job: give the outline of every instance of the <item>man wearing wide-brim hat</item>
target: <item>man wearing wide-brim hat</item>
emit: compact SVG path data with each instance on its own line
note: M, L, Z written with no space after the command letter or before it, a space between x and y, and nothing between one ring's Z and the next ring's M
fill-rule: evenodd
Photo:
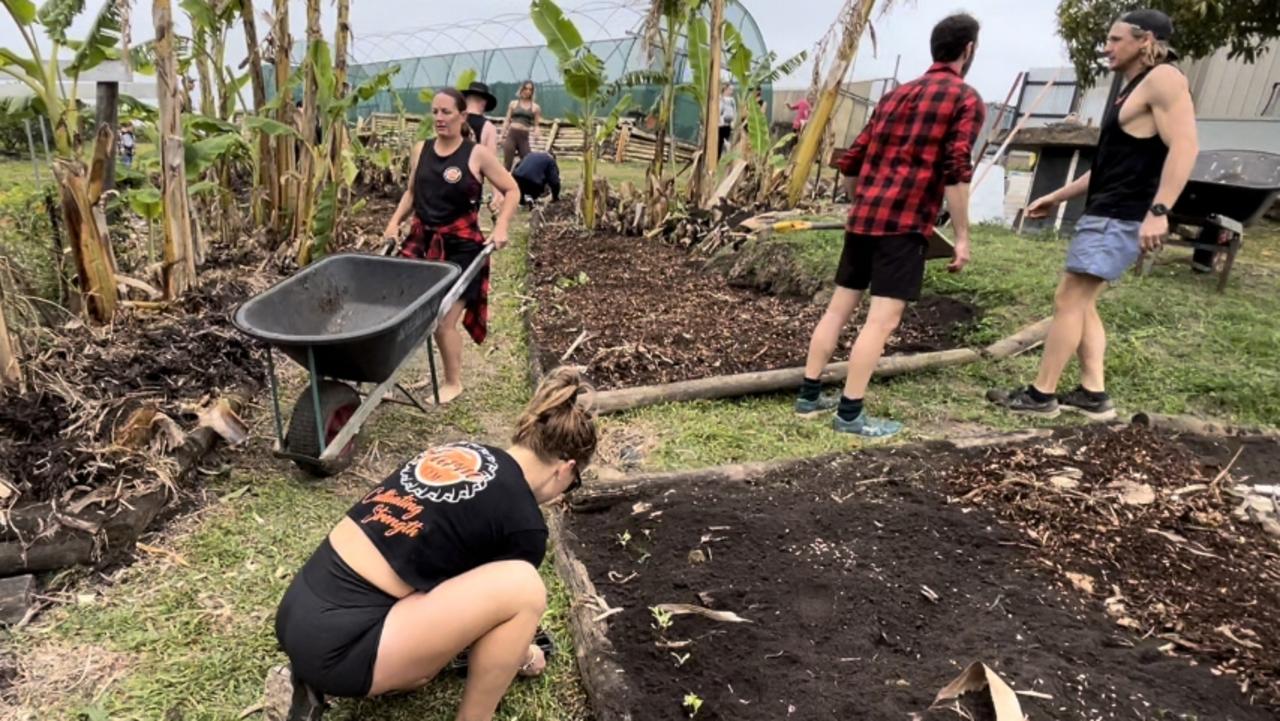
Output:
M462 93L467 102L468 114L466 121L471 130L474 141L488 148L497 155L498 151L498 132L496 126L488 120L485 114L492 111L497 105L497 98L492 93L485 82L473 81ZM501 196L495 193L494 203L501 204Z

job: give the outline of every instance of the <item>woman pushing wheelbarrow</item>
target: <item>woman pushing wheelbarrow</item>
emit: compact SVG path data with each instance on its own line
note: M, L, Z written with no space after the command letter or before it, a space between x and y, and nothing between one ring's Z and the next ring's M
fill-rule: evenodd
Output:
M412 211L412 227L399 252L402 257L452 262L466 269L482 252L486 241L479 228L478 213L484 180L490 181L503 200L490 240L498 250L507 244L509 223L519 204L518 185L494 152L472 140L466 120L466 101L459 91L449 88L439 91L431 104L436 138L417 144L413 151L409 184L383 234L389 239L398 239L400 225ZM434 335L443 361L444 381L439 390L439 403L446 404L462 393L462 337L458 329L459 319L475 343L482 343L487 334L489 281L488 259L453 307L445 309Z

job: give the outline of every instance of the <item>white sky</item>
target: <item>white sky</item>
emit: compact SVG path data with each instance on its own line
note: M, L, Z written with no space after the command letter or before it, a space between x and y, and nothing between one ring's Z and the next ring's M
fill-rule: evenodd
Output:
M870 38L864 36L852 75L853 80L892 76L897 55L901 55L899 79L905 80L920 74L930 63L928 36L934 22L953 11L964 10L974 14L983 25L977 58L968 79L988 101L1002 101L1019 70L1067 64L1064 42L1057 36L1054 12L1058 0L898 0L888 15L874 17L879 53L873 54ZM440 1L412 3L401 0L351 0L352 25L358 51L361 37L526 11L529 4L523 0L471 0L448 3ZM812 47L834 20L841 4L840 0L740 0L758 22L767 44L783 58ZM134 5L135 40L152 36L150 0L137 0ZM0 15L0 46L26 54L24 45L8 17ZM304 3L300 0L290 0L291 22L297 38L304 34ZM335 13L331 0L323 0L323 22L327 34L331 34ZM807 85L809 70L803 69L779 86ZM242 33L232 33L233 63L243 56ZM270 9L271 0L255 0L259 14ZM585 0L563 0L562 7L570 8L582 5ZM266 25L259 19L259 34L266 35ZM99 0L88 0L87 7L100 7ZM77 30L88 24L88 17L77 23Z

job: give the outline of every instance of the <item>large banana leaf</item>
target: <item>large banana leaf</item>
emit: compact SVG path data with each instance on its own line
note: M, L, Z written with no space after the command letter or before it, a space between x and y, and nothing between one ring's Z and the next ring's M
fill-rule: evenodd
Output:
M68 41L66 34L67 30L84 8L85 0L48 0L38 9L37 16L40 22L49 38L61 44L66 45ZM104 0L108 4L114 4L116 0Z
M136 214L149 221L159 220L163 216L162 196L159 190L149 185L144 187L126 192L124 197L129 206Z
M37 15L36 8L33 2L29 0L0 0L0 2L13 17L16 23L23 26L31 24L35 19Z
M123 25L122 4L116 0L104 0L103 6L76 51L66 70L68 75L74 77L100 64L105 60L118 59ZM74 4L69 0L63 2L52 0L45 7L56 4ZM83 0L78 4L83 7Z
M633 99L631 95L623 95L615 105L609 116L606 119L598 128L596 132L596 143L602 142L611 136L616 130L624 113L630 108Z
M530 7L530 15L536 27L546 40L548 49L553 53L561 64L569 62L582 49L584 44L582 36L574 24L565 16L560 8L551 0L532 0Z
M692 95L700 108L706 106L706 91L710 69L709 40L709 30L707 20L699 15L694 15L689 22L687 33L688 64L692 72L692 83L685 86L687 92Z
M264 133L270 136L288 135L298 139L302 139L296 128L273 119L259 116L250 115L245 117L245 124L249 129Z
M773 65L774 54L770 53L771 58L767 66L761 67L753 79L753 85L759 86L773 83L795 72L808 59L808 51L802 51L778 65Z
M184 126L189 130L203 135L230 134L239 134L239 128L233 124L215 117L198 114L186 114L183 119Z
M180 0L179 5L192 21L193 30L205 32L212 31L217 23L217 14L213 6L206 0Z
M763 157L770 152L772 145L769 120L760 104L752 98L746 103L747 109L747 126L752 152L758 157Z
M473 68L468 68L460 74L455 85L458 90L466 90L478 77L477 71Z
M22 57L13 51L7 48L0 48L0 68L18 68L34 82L39 82L42 75L41 68L34 60Z
M753 53L746 45L739 31L732 23L726 22L723 27L724 37L729 53L725 66L738 84L740 88L746 89L751 86L751 76Z
M312 228L313 238L309 258L311 263L324 256L332 246L338 210L338 185L331 182L325 184L316 198L316 202Z
M566 62L561 63L560 68L563 78L566 91L572 97L581 102L589 102L595 100L605 84L604 63L598 56L588 50Z

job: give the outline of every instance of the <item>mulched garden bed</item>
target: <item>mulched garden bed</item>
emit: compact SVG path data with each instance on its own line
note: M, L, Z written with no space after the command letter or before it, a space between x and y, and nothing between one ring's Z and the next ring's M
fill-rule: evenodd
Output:
M1023 711L1032 719L1274 719L1280 701L1280 560L1276 542L1251 522L1233 517L1232 473L1222 473L1242 441L1180 440L1144 429L1093 427L1064 430L1036 443L959 449L947 442L880 450L796 463L743 482L648 483L611 504L587 504L567 518L568 547L584 564L608 607L622 610L605 618L628 687L626 705L646 719L687 719L686 694L703 700L696 719L961 718L948 710L926 711L937 692L971 662L984 661L1020 692ZM683 614L664 622L649 609L665 603L692 604L741 615L751 623L726 623ZM1280 441L1249 441L1244 451L1257 469L1280 461Z
M588 376L602 390L655 384L804 365L811 332L826 308L821 305L731 285L722 275L702 269L705 263L680 248L655 240L583 231L563 203L550 209L530 237L530 291L537 304L531 320L532 341L543 369L560 365L563 354L586 332L564 363L585 366ZM979 313L973 305L951 297L930 296L911 307L885 353L911 353L954 348ZM850 327L841 340L846 353L857 329Z

